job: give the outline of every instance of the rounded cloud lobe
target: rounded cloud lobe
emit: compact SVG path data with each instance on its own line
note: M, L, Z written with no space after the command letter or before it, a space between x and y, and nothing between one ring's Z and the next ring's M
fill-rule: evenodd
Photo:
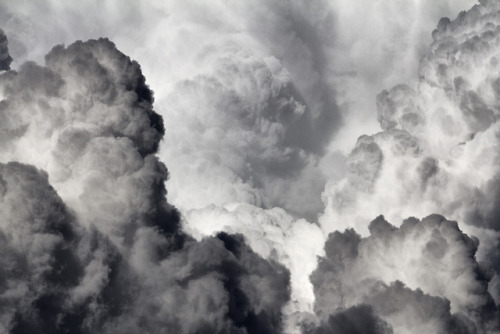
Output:
M46 67L27 62L17 71L7 71L0 76L2 97L1 114L7 121L1 131L3 142L0 155L3 161L18 161L0 165L2 268L0 272L0 316L4 330L14 333L33 332L112 333L161 332L193 333L206 332L229 333L279 333L283 327L281 311L289 299L289 272L282 265L262 259L247 246L241 236L222 234L196 241L181 231L179 213L166 200L165 182L169 173L155 154L164 132L163 119L152 110L153 98L138 65L120 52L106 39L75 43L67 47L57 46L46 56ZM28 163L47 170L42 172Z
M325 257L320 259L318 267L311 276L316 297L314 309L320 320L320 328L332 326L332 318L341 317L345 313L354 315L369 323L380 317L376 323L388 323L380 333L419 333L423 332L442 333L488 333L498 327L498 310L488 290L491 273L475 260L478 239L469 237L459 230L457 223L432 214L421 221L415 218L406 219L399 228L389 224L382 215L369 224L370 236L363 238L352 229L331 233L325 245ZM354 332L364 333L363 329Z
M176 47L177 55L171 58L172 66L179 66L184 71L172 70L178 76L169 85L168 94L159 99L158 104L171 121L166 126L165 144L159 153L172 172L171 188L172 200L182 209L200 209L211 204L221 206L235 202L248 203L263 208L281 207L297 217L314 220L322 205L319 195L327 179L318 167L318 161L324 152L329 141L343 122L335 98L335 88L330 79L331 64L326 55L332 47L328 30L331 25L331 9L325 1L307 5L296 2L274 2L226 4L214 2L207 8L206 4L194 2L187 6L181 4L168 9L174 14L164 23L172 33L157 38ZM212 13L219 11L212 19L200 20L199 13ZM259 5L267 10L255 9ZM167 145L174 141L178 145ZM214 22L219 25L214 30ZM177 138L185 138L180 143Z
M418 86L399 84L377 96L377 117L383 132L361 136L347 159L345 179L328 184L324 191L325 212L319 220L324 231L351 229L343 233L335 232L325 248L326 254L330 243L345 244L349 252L337 250L348 258L357 258L347 266L343 259L327 268L328 260L322 260L312 278L316 293L316 310L322 319L322 326L327 326L327 316L360 304L369 304L378 316L389 323L395 332L413 332L421 320L431 327L417 331L446 332L493 332L498 329L498 250L498 189L499 102L496 87L499 73L497 68L499 7L495 1L485 1L458 15L455 20L441 19L433 35L433 44L420 62ZM400 221L409 216L423 217L434 211L460 223L449 223L440 216L430 216L419 222L413 219L405 220L398 229L379 218L368 225L369 220L382 213L391 221ZM344 285L354 278L361 283L357 288ZM477 237L467 237L460 230ZM347 303L344 298L355 298ZM390 304L401 306L391 309Z
M142 225L151 226L157 225L167 232L176 232L179 224L178 213L162 199L166 193L164 182L168 177L167 169L154 155L164 130L162 118L152 110L152 93L146 85L138 64L121 53L107 40L93 40L85 43L77 42L66 48L57 45L46 57L47 66L43 67L32 63L26 63L16 72L6 72L2 78L1 83L4 99L2 103L2 114L7 121L4 146L0 155L4 161L14 160L35 165L44 169L49 173L51 182L66 202L71 203L81 223L88 225L93 224L101 231L123 245L129 243L134 230Z
M354 227L363 235L368 232L366 222L382 213L391 220L397 221L409 216L421 217L433 212L439 213L458 221L465 232L478 236L481 242L478 255L481 260L492 262L487 254L494 251L498 245L498 192L499 99L496 89L499 76L497 60L498 49L500 44L498 30L500 8L494 1L486 1L461 14L453 21L443 17L433 35L434 42L420 63L418 86L413 87L401 84L380 93L377 98L377 116L383 131L373 135L360 137L355 148L347 159L347 175L343 180L329 183L322 197L326 204L325 212L320 221L325 231Z

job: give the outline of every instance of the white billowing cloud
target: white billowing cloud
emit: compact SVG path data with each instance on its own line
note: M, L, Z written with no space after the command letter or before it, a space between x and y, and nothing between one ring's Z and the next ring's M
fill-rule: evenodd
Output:
M170 66L182 69L174 72L174 85L167 95L158 97L158 105L170 116L171 122L166 122L166 143L185 138L177 145L163 145L160 154L172 172L171 199L182 209L201 208L210 204L222 205L236 201L248 203L267 208L279 206L300 217L314 218L322 205L317 191L323 188L325 177L316 165L331 135L341 123L334 96L334 88L328 79L330 63L325 55L331 43L317 43L325 38L331 10L326 2L304 7L299 3L261 2L262 10L250 3L229 4L216 2L209 4L195 2L185 5L177 3L168 9L173 13L164 23L164 29L171 32L157 37L164 43L176 48L176 53L170 60ZM211 178L202 177L207 170ZM213 17L205 13L218 13Z
M172 116L166 126L165 143L173 142L180 137L187 138L175 145L165 145L162 152L167 163L172 160L172 173L180 175L172 184L175 190L172 194L182 208L201 208L209 204L221 205L233 201L239 201L269 207L282 199L275 187L285 188L287 183L302 175L304 167L315 162L307 143L313 132L310 112L294 86L290 75L275 58L260 59L249 50L245 51L230 41L219 46L211 59L210 51L204 51L210 74L201 74L192 79L181 82L168 101ZM187 129L193 133L189 135L178 134L177 124L189 123ZM299 142L294 142L301 131L305 131ZM320 180L312 185L321 185L321 175L316 171Z
M136 8L130 4L122 6L107 2L103 5L91 2L78 6L63 4L59 6L21 4L14 6L5 5L6 29L11 36L15 58L22 60L29 54L39 60L44 55L33 44L44 39L35 38L39 31L64 30L67 35L46 43L47 49L56 43L96 37L96 33L110 37L122 48L146 65L146 72L157 91L157 105L162 114L172 120L165 142L183 138L186 150L179 152L170 145L163 145L162 156L180 184L171 184L172 200L183 208L188 201L191 206L199 207L212 203L219 204L227 202L229 192L233 199L268 207L276 205L284 206L300 216L313 216L321 209L320 193L325 179L315 165L332 132L341 125L334 97L334 88L329 82L329 63L324 51L332 45L328 40L331 14L328 2L306 5L298 3L263 2L259 5L269 10L260 10L256 4L215 2L209 4L195 1L187 3L151 1L148 5ZM213 154L217 125L226 121L236 133L219 144L217 153L224 162L218 166ZM31 13L42 9L56 17L75 17L71 22L63 20L57 25L30 21ZM188 159L195 166L200 164L213 169L212 181L198 179L197 170L189 171L183 159ZM308 201L298 200L300 194L289 183L297 183L297 188L309 193ZM22 34L22 28L30 27L31 41ZM277 194L285 191L293 195L286 200ZM79 29L72 29L70 24L75 21L81 22ZM127 21L126 28L119 32L115 27ZM93 12L92 20L83 20L86 12ZM120 15L106 15L106 10L116 10ZM212 188L210 197L203 188ZM176 120L183 116L182 127ZM198 147L199 142L206 143L207 147ZM136 11L131 21L125 19ZM200 155L189 154L190 151L199 151ZM211 123L204 113L210 114Z
M170 9L169 20L165 20L161 29L172 33L152 36L156 44L171 45L178 56L169 58L170 63L164 66L162 58L151 60L158 68L168 65L174 75L182 75L191 81L200 73L231 81L230 92L244 101L252 97L253 117L267 125L268 120L256 111L262 110L262 94L258 93L259 98L254 98L239 87L247 87L257 71L248 76L244 64L263 62L262 58L276 58L276 67L286 70L288 82L298 91L303 100L292 94L295 100L305 104L314 119L319 117L324 128L312 127L315 133L319 131L319 137L312 141L314 148L318 149L319 139L330 131L341 131L331 149L347 151L353 142L343 144L359 126L360 119L367 124L375 120L373 102L378 91L397 82L395 78L406 67L411 74L416 72L421 50L430 40L431 29L442 15L456 15L456 2L444 2L437 7L421 5L417 2L408 2L422 15L415 19L412 11L400 11L401 2L381 2L368 6L363 2L322 2L304 3L298 2L266 2L258 5L245 3L231 4L212 3L208 5L195 2L187 6L183 5ZM189 92L176 90L173 96L165 99L159 97L159 106L175 118L178 100L189 95L186 107L200 115L204 108L195 103L202 100L212 105L216 103L218 112L210 111L213 118L192 124L179 135L185 138L195 137L194 143L184 141L184 150L180 152L167 145L163 146L162 154L172 173L171 199L183 208L187 203L200 207L205 203L223 204L239 198L264 207L280 206L288 211L312 220L321 207L314 192L323 187L329 168L321 168L321 174L315 167L318 157L314 157L301 172L283 180L286 169L296 167L297 160L290 159L287 167L282 165L279 175L270 175L263 190L259 182L269 172L263 171L252 157L252 153L263 157L262 144L257 147L261 152L246 144L256 140L273 148L274 155L280 157L289 143L267 135L258 125L251 128L241 122L235 127L221 131L229 140L225 142L211 132L203 137L201 129L214 125L210 120L235 124L228 115L234 115L229 106L245 110L251 109L247 104L242 109L240 102L228 104L227 89L221 88L216 94L210 85L199 83L195 92L191 83ZM300 147L311 144L305 122L299 122L302 126L300 132L285 126L286 131L293 134ZM204 180L190 168L211 169L215 173L211 182ZM198 193L216 187L221 195L208 197ZM266 91L268 86L257 80L253 93ZM385 30L394 31L399 43L394 43L394 36L384 37ZM173 135L180 130L175 122L171 122L173 129L166 132ZM176 163L183 154L191 163ZM264 159L259 165L270 168L270 161ZM273 82L283 82L283 78L273 74ZM178 115L187 123L186 111ZM221 146L230 148L226 158ZM398 69L388 71L387 62ZM366 63L372 64L371 68L372 73L364 67ZM343 130L340 122L352 125ZM233 129L241 135L236 137L230 134ZM432 26L425 26L428 16ZM334 125L327 117L335 117ZM188 133L189 129L196 129L196 133ZM215 147L212 142L223 141ZM383 46L378 42L385 37ZM293 199L301 196L302 202ZM371 14L360 15L365 10ZM226 66L234 69L228 73ZM273 124L280 129L283 124ZM197 147L187 150L187 145ZM384 29L378 29L383 21ZM392 12L400 15L386 15ZM222 72L220 63L226 70ZM192 191L186 191L192 185Z
M419 74L420 80L416 89L401 84L379 94L377 99L378 119L384 131L371 136L361 136L347 161L348 170L346 178L327 187L323 197L327 204L325 215L321 220L326 230L332 230L339 223L341 227L354 226L362 233L366 233L366 218L382 213L392 220L414 215L422 216L430 212L439 212L466 225L461 227L467 232L482 233L475 227L497 230L498 212L496 208L498 176L498 99L495 90L498 74L496 59L499 44L496 25L499 18L497 6L493 1L474 7L453 21L442 19L433 34L434 42L421 63Z
M360 1L341 0L333 2L335 29L335 52L330 56L334 59L336 87L338 91L337 100L346 122L331 144L331 149L348 154L353 147L357 137L362 133L372 133L378 131L379 127L375 117L375 107L374 102L379 92L402 82L412 85L416 84L419 62L432 41L431 33L439 19L443 17L455 17L461 11L467 9L478 2L470 0L457 1L445 0L437 2L429 0L409 1L390 0Z
M205 236L214 234L214 231L224 231L228 233L243 233L250 247L256 251L262 257L275 260L283 264L290 270L291 278L291 301L285 312L289 316L288 330L294 330L295 318L302 312L311 312L314 301L314 297L309 277L316 266L317 257L323 255L324 238L319 226L313 225L302 219L296 220L289 216L284 210L277 208L266 210L247 204L233 204L223 207L209 206L203 209L189 211L185 218L189 223L186 227L186 232L199 239Z
M357 305L367 305L397 333L433 332L438 333L498 333L498 199L498 109L498 94L494 93L499 73L497 68L499 7L497 3L486 1L459 15L454 21L442 18L433 34L434 42L421 63L417 88L399 85L377 96L378 121L384 131L370 136L361 136L347 161L347 174L345 178L328 186L323 196L327 206L324 216L319 219L323 229L328 231L353 227L368 237L362 238L351 229L343 233L335 232L325 246L326 256L311 277L316 293L315 310L320 319L319 326L311 326L316 332L326 331L337 323L331 319L348 316L366 319L357 321L380 325L371 313L361 313ZM456 223L447 221L440 216L429 216L420 222L412 218L405 221L398 229L380 218L367 225L367 217L381 213L393 219L414 215L421 216L429 212L440 212L459 220L461 229L478 237L468 237L459 230Z
M438 4L415 1L381 1L291 2L263 1L258 3L213 1L209 2L148 1L144 6L129 1L125 4L113 1L57 4L21 2L4 4L5 29L11 38L12 51L18 65L28 59L42 59L49 48L58 43L70 43L76 40L108 36L123 50L141 63L149 82L155 87L157 111L168 118L181 118L187 107L194 114L197 107L194 99L210 104L202 107L196 118L184 116L181 127L177 122L166 122L177 144L182 136L186 150L180 151L173 145L164 144L161 155L174 176L169 187L172 201L187 209L212 203L221 204L232 198L266 207L279 206L295 214L313 220L322 207L319 194L325 184L325 169L317 170L317 156L304 156L300 149L317 152L327 144L330 135L341 127L340 112L348 125L337 137L333 150L348 151L357 135L361 118L365 128L373 129L374 114L372 110L376 92L401 80L402 73L415 72L422 46L427 44L431 28L442 15L456 15L457 8L466 8L474 2L464 1L443 1ZM292 99L285 110L297 116L304 104L313 121L312 128L307 125L307 115L292 123L274 122L261 113L266 104L280 104L287 96ZM215 126L205 118L198 124L202 111L209 112L213 121L224 122L232 118L235 132L240 135L223 142L225 149L214 154L215 147L209 145L216 141ZM267 152L277 154L281 169L295 170L293 177L268 172L277 166L268 159L248 159ZM225 77L225 89L214 92L215 87L206 82L198 82L194 90L192 81L202 77ZM254 117L255 125L251 127L239 120L231 108L242 109ZM44 21L31 19L39 12L59 19ZM197 169L212 169L212 177L200 179ZM265 76L273 82L275 95L267 98L270 83L262 82ZM234 66L234 72L221 70L227 60ZM283 139L283 130L293 137L293 144ZM261 73L259 82L251 66L257 66ZM205 123L212 129L204 135ZM242 102L230 100L231 94ZM289 104L298 101L297 109ZM253 87L251 94L244 89ZM339 110L337 98L343 106Z

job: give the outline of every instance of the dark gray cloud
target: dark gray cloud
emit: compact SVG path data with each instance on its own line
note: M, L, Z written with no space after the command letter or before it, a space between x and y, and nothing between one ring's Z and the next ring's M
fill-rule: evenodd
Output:
M30 62L21 65L18 71L6 72L0 79L3 98L0 113L6 121L1 127L1 136L4 140L0 154L5 161L15 160L36 165L49 173L51 183L61 195L65 202L73 202L72 207L81 223L87 226L93 224L116 243L122 245L130 245L135 231L139 226L155 226L167 234L177 232L180 223L177 211L163 199L166 193L164 182L169 178L167 169L154 154L157 150L164 131L163 120L152 108L153 94L146 84L139 65L117 50L111 41L105 39L77 42L67 47L56 45L46 57L46 67Z
M3 30L0 29L0 71L10 70L10 65L13 59L12 58L9 53L8 44L8 40Z
M282 320L281 309L289 298L289 273L284 267L264 260L250 250L241 237L223 234L197 242L190 240L186 241L181 249L166 254L162 246L168 245L167 240L160 240L149 231L141 235L145 237L135 248L136 255L129 261L134 270L131 274L135 285L123 286L124 290L113 291L113 295L118 294L129 293L131 298L122 312L114 317L107 318L100 330L107 333L123 332L128 333L144 332L153 333L168 333L173 331L179 333L280 333L282 329ZM154 246L146 244L154 242Z
M282 309L289 299L290 272L281 265L261 258L248 247L241 236L221 234L197 242L180 230L180 214L167 202L165 183L169 173L155 154L164 131L162 118L152 110L153 97L138 64L119 52L109 40L102 39L75 43L67 47L57 46L46 56L46 67L27 62L17 71L6 72L0 78L3 97L1 113L9 122L1 130L7 144L0 151L2 158L17 159L48 168L46 173L30 165L14 162L0 165L0 249L2 253L0 275L0 318L4 331L12 333L138 333L280 333L283 326ZM30 157L25 150L40 153Z
M342 333L345 334L392 334L393 332L392 328L384 321L379 318L373 311L372 307L363 303L362 305L351 307L345 310L341 310L334 314L329 316L327 321L312 330L305 330L304 333L317 334Z
M48 175L32 166L12 162L0 165L0 178L2 186L0 205L1 213L0 237L2 241L2 268L0 272L0 316L4 331L11 333L60 333L67 332L80 333L87 332L88 322L98 321L124 305L118 294L112 298L107 298L106 294L118 284L117 276L112 273L118 270L121 258L112 245L94 230L87 232L80 226L71 212L48 182ZM100 273L90 272L97 267L101 269Z
M412 290L406 287L400 281L396 281L388 286L384 284L375 284L372 294L368 299L369 305L373 305L374 310L380 317L388 319L398 331L405 329L412 333L426 331L443 334L447 333L468 334L486 332L495 328L490 325L488 329L481 325L477 329L474 322L462 314L452 314L450 307L450 302L444 298L436 297L423 293L420 289ZM490 315L484 320L491 321L493 317ZM404 319L397 319L402 316Z
M314 309L321 322L321 326L326 326L332 316L342 317L342 311L361 304L370 306L373 310L373 314L389 324L396 333L418 333L422 332L445 333L481 333L493 331L498 325L498 310L488 290L488 286L491 276L487 269L476 261L475 256L479 241L466 235L460 231L456 222L449 221L438 215L431 215L421 221L415 218L409 218L398 228L390 224L381 216L370 223L369 228L371 236L363 238L353 230L332 233L325 245L325 257L320 259L318 267L311 276L316 298ZM374 319L366 310L363 312L352 310L351 312L370 321Z

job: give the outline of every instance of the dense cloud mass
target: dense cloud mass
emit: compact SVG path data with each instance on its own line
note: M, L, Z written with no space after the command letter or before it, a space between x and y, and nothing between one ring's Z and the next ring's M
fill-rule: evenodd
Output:
M313 219L322 206L320 194L326 180L317 164L330 139L342 124L340 112L335 100L335 89L329 80L332 64L327 55L332 47L329 29L332 25L332 14L327 2L319 1L309 6L296 2L268 2L228 4L216 1L209 4L195 1L188 6L175 4L167 8L175 13L165 24L172 33L158 38L178 47L178 54L171 61L184 68L184 75L176 81L169 93L158 102L168 110L170 122L167 126L165 142L176 142L177 145L164 145L160 153L174 176L171 181L172 199L183 209L200 209L212 204L220 206L235 202L247 203L264 208L280 207L297 217ZM199 20L200 13L219 10L222 15L211 20ZM241 17L241 21L226 20L224 15ZM254 10L259 4L267 10Z
M179 220L177 214L163 199L165 192L164 182L167 178L167 169L154 155L164 130L161 117L152 110L152 93L146 86L138 64L118 51L111 42L104 40L84 42L77 42L66 48L57 45L46 57L46 67L27 62L17 71L6 72L0 79L3 98L1 106L3 138L0 154L2 161L17 161L33 164L47 171L53 185L65 201L69 203L81 222L86 225L93 224L121 247L128 244L138 226L160 226L170 232L176 231Z
M346 333L500 333L500 199L499 151L500 73L500 5L495 0L484 0L453 20L441 17L471 6L472 0L339 1L263 0L252 2L154 1L141 2L97 1L55 3L21 1L0 3L0 84L0 333ZM119 52L114 43L142 65ZM155 90L155 101L143 73ZM42 12L50 20L36 20Z
M488 333L498 328L498 310L487 288L492 274L475 260L478 239L469 237L459 230L457 223L432 214L421 221L415 218L406 219L398 229L380 216L369 224L370 236L363 238L352 229L331 234L325 245L325 257L320 260L317 268L311 276L316 297L314 309L321 322L318 332L325 328L335 326L335 319L340 317L359 318L361 323L375 323L380 324L370 329L377 333ZM369 333L360 328L347 333ZM385 321L389 326L383 325Z
M377 98L377 116L383 131L373 135L360 137L355 148L347 159L347 175L342 181L328 184L323 195L326 204L325 213L320 220L325 231L353 227L364 235L368 232L366 222L382 213L391 220L397 221L409 216L424 216L433 212L442 214L459 222L462 230L478 237L481 242L478 254L479 260L488 262L499 272L499 267L495 256L499 243L499 213L498 209L499 179L499 119L500 102L496 87L500 76L497 61L500 44L498 26L500 18L500 7L496 1L485 1L458 16L454 21L442 18L433 34L434 41L420 64L418 85L414 87L401 84L380 93ZM498 302L499 291L491 291Z
M141 333L280 333L283 325L281 310L289 298L289 271L275 262L262 259L247 246L242 237L223 234L195 241L181 231L179 213L165 200L168 171L155 154L164 131L162 118L152 110L153 98L138 65L120 52L106 39L75 43L67 47L57 46L46 56L46 67L27 62L17 71L4 72L0 77L2 92L1 113L3 121L1 154L2 160L20 161L0 165L1 225L0 317L3 331L14 333ZM22 163L30 163L45 168L46 172Z
M498 80L497 60L499 7L493 0L461 13L454 22L444 18L433 33L434 42L421 62L419 74L420 80L418 86L413 88L402 84L380 93L377 98L377 115L383 132L370 136L362 136L348 159L348 175L342 183L329 186L324 196L330 205L342 214L349 214L356 211L356 203L372 202L365 210L367 216L382 213L395 216L423 215L427 212L439 212L475 226L497 230L498 221L496 205L497 200L498 138L498 95L495 88ZM400 175L398 184L392 183ZM421 201L418 207L414 205L415 201Z
M431 28L441 15L455 15L458 8L470 6L471 0L414 1L403 4L399 0L362 2L350 1L259 1L255 2L199 1L156 1L138 2L96 1L53 3L21 2L0 3L0 16L9 39L15 67L19 71L25 60L42 60L47 50L56 44L107 36L128 54L139 60L156 94L155 110L166 119L164 140L159 150L159 158L166 163L172 176L168 183L169 199L183 213L182 226L199 240L206 236L214 236L220 231L241 233L256 252L264 257L278 260L291 269L291 302L287 307L288 313L311 311L314 298L308 276L315 266L325 238L314 223L324 207L320 196L326 181L341 178L345 171L344 154L353 145L352 138L375 120L370 114L374 95L380 88L411 76L430 37ZM80 122L63 133L47 136L46 127L17 143L17 152L24 160L48 171L51 182L68 206L77 212L82 225L90 226L97 220L104 221L97 228L126 251L137 228L176 219L176 213L167 205L152 199L155 204L141 199L161 192L167 173L145 150L128 143L142 140L136 134L146 134L155 138L161 127L148 128L145 114L130 123L115 124L122 137L117 143L101 124L110 124L101 102L105 101L116 111L129 103L108 89L108 72L121 76L107 63L91 67L101 79L87 82L98 90L67 88L84 96L99 95L98 102L80 97L76 109L87 110L78 121L88 116L93 130ZM8 138L16 134L23 138L26 125L10 112L10 125L4 127ZM142 96L141 110L149 110L147 98ZM73 97L58 93L68 103L73 104ZM112 160L103 146L121 158ZM36 20L41 12L53 20ZM92 54L76 47L72 53ZM94 140L94 130L106 137ZM126 115L113 114L120 121ZM80 81L78 72L73 82Z
M287 306L285 313L290 317L300 317L299 313L311 311L314 300L309 275L315 269L317 256L323 255L323 249L324 237L319 227L311 224L302 219L295 220L282 209L276 208L266 210L247 204L235 204L222 207L211 206L204 209L190 211L185 218L190 223L186 227L186 232L198 239L208 235L214 235L213 231L225 231L229 233L243 233L250 247L261 256L267 259L275 260L289 268L292 278L291 285L291 304Z
M327 207L320 221L324 231L349 229L331 234L325 246L326 256L311 277L315 292L315 312L320 320L316 331L326 330L331 324L330 318L360 305L368 305L378 317L387 322L395 333L495 333L499 331L498 248L498 195L499 191L498 122L500 106L495 87L499 77L497 58L500 44L498 30L500 7L496 1L485 1L458 16L454 21L442 18L433 34L433 43L420 64L418 85L414 87L402 84L381 92L377 98L377 117L383 131L372 135L362 135L346 161L346 177L327 186L323 195ZM437 215L428 216L420 222L414 218L402 219L409 216L423 216L432 212L438 212L458 221L460 226ZM399 228L391 225L381 216L368 225L367 221L381 213L393 220L404 220ZM373 323L373 315L364 311L366 322ZM468 237L461 230L478 237Z

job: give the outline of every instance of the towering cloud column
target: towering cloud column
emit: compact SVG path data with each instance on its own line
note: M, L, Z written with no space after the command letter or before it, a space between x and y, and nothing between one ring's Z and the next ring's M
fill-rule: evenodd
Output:
M398 85L379 94L377 100L377 116L383 131L370 136L361 136L347 161L348 170L346 178L327 187L323 196L326 203L325 215L320 219L325 232L354 226L362 235L368 232L366 222L382 213L392 221L398 221L411 215L422 217L432 213L439 213L458 221L462 230L480 238L481 244L478 254L481 260L489 260L486 254L498 245L499 215L499 126L500 108L498 54L500 50L500 35L497 29L500 23L500 7L495 1L486 1L462 13L453 22L446 18L441 19L433 35L434 41L420 64L418 87Z
M152 110L153 98L138 65L120 52L106 39L75 43L67 47L57 45L46 57L46 67L27 62L17 71L0 73L1 102L0 161L16 161L0 165L0 272L0 317L3 331L14 333L138 333L200 333L280 333L283 327L281 310L289 299L289 271L275 262L264 260L252 251L238 235L219 234L197 242L180 230L180 215L166 200L167 169L155 154L164 132L163 119Z
M498 331L499 275L498 252L499 240L499 135L500 101L497 88L500 75L497 58L500 50L500 5L494 1L484 1L452 20L442 18L433 34L433 43L421 62L417 87L398 85L379 94L377 98L377 116L383 131L373 135L362 135L347 160L347 174L344 179L327 186L323 197L327 206L320 221L324 231L341 230L331 233L325 247L326 256L311 277L316 296L315 311L319 318L319 326L305 329L322 333L339 328L339 319L344 319L353 329L362 332L353 319L372 325L376 333L418 333L422 332L449 333L494 333ZM389 224L382 216L367 224L371 218L383 213L390 221L403 221L399 228ZM429 213L441 213L458 223L446 219ZM426 217L421 222L415 218L401 219L409 216Z

